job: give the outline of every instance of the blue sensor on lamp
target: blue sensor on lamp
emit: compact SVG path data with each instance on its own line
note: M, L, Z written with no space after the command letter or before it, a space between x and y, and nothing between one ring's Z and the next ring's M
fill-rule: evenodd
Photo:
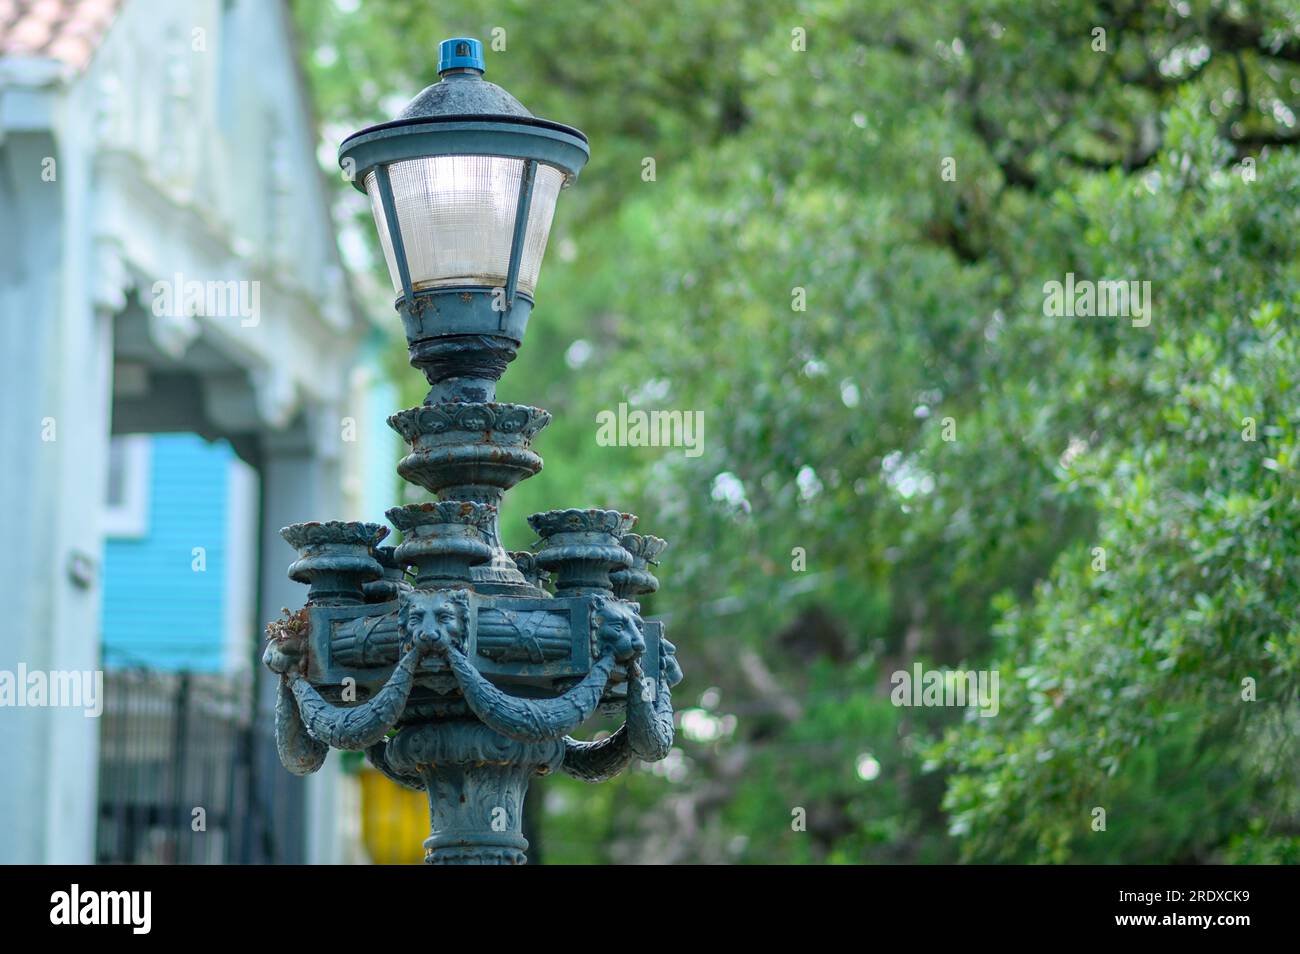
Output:
M438 74L455 69L473 69L481 73L485 72L482 44L476 38L452 38L440 42Z

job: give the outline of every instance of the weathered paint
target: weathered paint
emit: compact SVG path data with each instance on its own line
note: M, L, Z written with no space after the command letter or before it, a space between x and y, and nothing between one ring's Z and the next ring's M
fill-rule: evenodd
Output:
M508 489L542 469L530 443L551 417L543 409L494 402L495 386L522 340L532 299L508 288L506 310L493 307L489 290L473 288L412 292L403 251L397 248L403 291L399 303L413 363L432 386L425 404L388 418L412 450L398 465L399 475L438 497L437 501L390 509L387 516L404 538L396 548L379 547L387 528L365 523L297 524L283 532L300 553L290 572L311 587L305 609L269 626L266 664L284 680L276 722L281 759L295 773L315 771L329 746L364 749L373 766L398 785L427 791L432 832L425 842L426 862L460 864L523 863L527 844L519 829L529 779L559 769L591 782L612 778L637 759L664 759L673 743L671 688L682 676L660 622L643 622L635 598L656 591L659 582L648 570L666 545L660 538L629 533L637 517L615 510L573 509L534 514L528 521L542 539L537 553L506 554L500 543L498 505ZM534 119L498 87L454 70L415 100L401 120L365 130L345 142L340 156L366 168L413 156L482 151L557 164L573 175L587 158L586 140L576 130ZM595 711L622 713L626 723L605 741L585 742L570 737ZM525 223L516 222L509 285L517 274ZM389 222L395 216L385 174L378 177Z

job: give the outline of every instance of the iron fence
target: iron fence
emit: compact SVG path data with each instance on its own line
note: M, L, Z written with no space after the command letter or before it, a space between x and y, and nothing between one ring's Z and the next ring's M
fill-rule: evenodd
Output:
M270 719L254 719L255 687L250 676L140 670L111 670L105 673L105 708L101 721L96 859L100 863L148 864L299 863L303 861L302 784L280 767L267 729Z

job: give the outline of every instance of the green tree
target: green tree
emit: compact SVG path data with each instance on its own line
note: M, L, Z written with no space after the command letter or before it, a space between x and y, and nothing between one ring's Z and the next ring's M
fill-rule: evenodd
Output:
M548 860L1029 861L1295 860L1300 851L1295 739L1297 671L1296 345L1300 15L1290 3L863 2L465 3L451 16L390 0L362 5L298 4L327 140L388 114L433 77L432 51L443 36L505 34L505 51L488 51L489 75L539 115L579 125L593 140L592 162L558 211L528 339L500 394L550 408L557 419L539 439L547 470L513 492L504 518L515 546L529 543L522 516L555 505L619 505L672 542L649 611L664 615L686 666L680 752L601 790L548 780ZM915 662L997 670L1002 698L995 718L891 705L888 675ZM597 446L595 414L618 404L702 411L705 452ZM1067 277L1150 282L1150 323L1046 314L1044 287ZM1106 833L1091 830L1095 807L1107 810Z

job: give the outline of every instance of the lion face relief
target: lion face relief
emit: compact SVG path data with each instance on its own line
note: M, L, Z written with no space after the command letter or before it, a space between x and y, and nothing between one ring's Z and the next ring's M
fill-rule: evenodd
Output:
M398 622L407 641L416 646L443 655L452 647L463 652L468 608L468 596L465 590L422 591L414 590L404 596Z
M597 652L602 655L609 651L619 663L626 663L645 652L644 623L630 603L609 597L602 597L594 602L592 621L596 636Z

